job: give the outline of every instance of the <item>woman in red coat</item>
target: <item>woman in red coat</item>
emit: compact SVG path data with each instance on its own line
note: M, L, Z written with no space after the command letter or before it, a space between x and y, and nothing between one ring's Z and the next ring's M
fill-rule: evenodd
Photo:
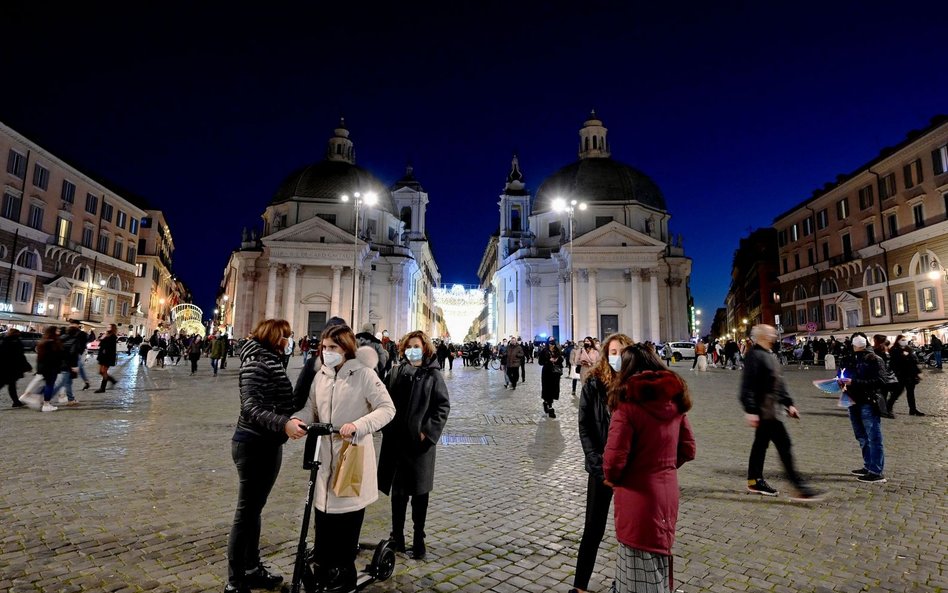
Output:
M691 398L686 384L676 373L669 371L651 348L638 344L623 349L621 370L610 394L611 423L603 461L605 479L614 488L615 524L619 546L616 585L619 592L654 593L672 590L672 553L679 502L677 468L695 458L696 446L694 436L685 413L691 408Z

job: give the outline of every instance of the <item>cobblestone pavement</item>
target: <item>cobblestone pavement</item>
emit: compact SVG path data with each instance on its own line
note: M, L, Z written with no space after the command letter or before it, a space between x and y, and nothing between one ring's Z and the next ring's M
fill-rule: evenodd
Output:
M226 573L226 541L236 497L236 479L229 444L237 411L236 360L217 378L211 377L207 359L193 378L185 366L146 370L121 355L118 386L104 394L77 392L82 405L49 413L11 409L4 390L0 415L0 476L0 592L221 591ZM887 485L861 484L847 473L862 462L846 416L832 397L818 393L809 382L831 375L823 370L787 370L786 375L804 418L790 426L798 464L830 498L808 505L744 494L746 462L752 437L736 400L737 372L715 370L697 375L684 363L675 366L690 383L696 404L691 416L698 442L698 458L680 469L682 499L673 571L678 591L871 592L948 591L946 508L948 378L927 370L917 393L925 418L908 417L903 397L897 406L897 419L884 422ZM576 403L565 380L556 421L540 415L538 366L528 365L526 382L515 391L504 390L501 372L457 367L448 376L453 408L445 434L453 444L439 445L436 489L431 498L428 560L420 563L400 554L394 577L369 591L567 591L571 583L583 520L586 481L576 427ZM283 468L264 515L262 546L268 563L289 577L308 476L301 468L302 442L286 445ZM615 560L615 535L610 524L590 588L608 591ZM362 540L375 542L389 532L386 497L369 508ZM769 453L766 477L780 490L787 490L776 454ZM301 359L293 358L290 375L297 375Z

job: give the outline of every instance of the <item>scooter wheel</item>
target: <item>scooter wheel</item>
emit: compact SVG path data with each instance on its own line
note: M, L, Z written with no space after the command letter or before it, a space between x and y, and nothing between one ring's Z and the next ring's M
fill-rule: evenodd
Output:
M371 573L376 581L384 581L391 577L394 571L396 559L395 549L391 540L386 539L380 541L376 548L371 565L372 569Z

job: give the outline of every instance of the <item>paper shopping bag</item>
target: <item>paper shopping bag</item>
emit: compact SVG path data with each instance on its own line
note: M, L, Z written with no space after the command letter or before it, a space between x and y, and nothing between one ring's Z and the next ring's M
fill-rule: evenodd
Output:
M341 450L339 464L334 477L332 489L334 494L339 497L356 497L360 495L361 491L364 457L364 447L358 446L348 441L344 441Z

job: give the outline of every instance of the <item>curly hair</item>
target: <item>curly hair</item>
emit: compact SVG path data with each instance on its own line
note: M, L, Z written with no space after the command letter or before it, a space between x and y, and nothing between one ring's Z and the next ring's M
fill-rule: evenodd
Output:
M590 370L585 379L587 382L592 378L594 378L609 390L618 373L609 365L608 355L611 342L618 341L620 353L625 348L634 344L633 339L623 333L615 333L608 336L602 342L600 356L596 365Z
M436 351L431 338L424 332L420 330L415 330L405 335L399 342L398 347L398 352L400 357L403 357L409 341L414 338L418 338L422 343L423 358L426 360L430 360L432 356L434 356Z

